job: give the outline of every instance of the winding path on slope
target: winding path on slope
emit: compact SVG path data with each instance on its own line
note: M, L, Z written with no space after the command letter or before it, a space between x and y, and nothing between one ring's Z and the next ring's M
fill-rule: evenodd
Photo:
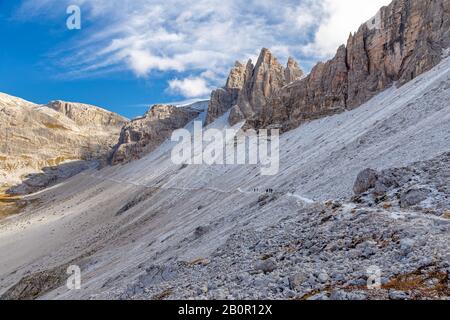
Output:
M266 191L259 191L259 189L255 189L250 191L239 188L235 190L224 190L216 188L208 187L200 187L196 188L180 187L155 186L151 186L131 181L125 180L121 181L117 179L101 177L93 175L94 174L81 173L81 175L86 176L102 181L107 181L119 184L127 184L136 187L142 187L147 189L158 190L191 191L210 191L218 193L227 194L231 194L237 192L241 194L250 195L262 195L274 193ZM282 192L278 192L279 193L287 197L295 198L306 204L315 204L319 202L308 198L301 195L289 192Z

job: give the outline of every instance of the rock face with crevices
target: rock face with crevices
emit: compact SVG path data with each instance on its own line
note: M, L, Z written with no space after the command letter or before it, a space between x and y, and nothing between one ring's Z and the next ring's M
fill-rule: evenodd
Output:
M303 73L293 58L289 58L287 68L283 67L272 53L267 49L263 47L256 64L254 68L250 60L247 65L247 75L246 80L240 93L237 102L230 111L229 122L233 125L245 119L251 119L260 114L267 103L272 96L277 94L280 89L303 75Z
M167 139L169 138L174 130L182 128L199 115L201 111L188 107L178 107L170 105L155 105L146 113L144 117L136 119L124 126L120 135L119 141L114 150L110 161L112 165L127 163L139 159L146 154L152 151Z
M29 182L18 189L25 193L38 190L58 180L59 177L67 177L77 173L89 166L85 161L106 161L119 136L121 128L128 120L118 115L95 106L83 104L58 101L52 102L46 105L39 105L0 92L0 187L8 188Z
M295 81L298 80L304 76L304 72L300 69L300 67L298 63L293 57L289 57L287 64L287 68L285 70L285 79L286 83L290 83Z
M395 0L388 6L383 8L372 20L361 26L358 32L350 37L347 44L348 82L348 107L355 107L371 98L377 93L389 86L396 81L401 85L413 79L424 72L429 70L441 61L443 50L450 46L450 0Z
M284 132L293 129L305 122L358 107L383 90L396 83L402 85L437 65L448 52L450 45L450 0L395 0L388 6L384 7L370 20L361 26L357 32L350 35L346 45L341 46L331 60L316 65L308 76L289 85L281 81L280 67L264 49L253 74L252 81L243 89L244 93L239 99L238 105L233 108L230 117L230 124L246 120L249 127L260 128L280 127ZM293 80L289 71L289 80Z
M225 86L212 92L211 99L208 111L206 124L208 125L228 111L230 111L229 119L231 124L235 124L258 113L267 102L267 99L284 86L303 77L303 72L296 61L290 56L286 67L283 67L269 50L264 48L261 53L255 66L250 59L245 66L239 62L236 62L235 66L231 71Z
M237 102L237 100L250 70L245 66L239 62L236 62L235 67L231 70L228 78L225 87L214 90L211 94L211 99L209 103L206 121L205 125L208 125L221 116L234 106Z

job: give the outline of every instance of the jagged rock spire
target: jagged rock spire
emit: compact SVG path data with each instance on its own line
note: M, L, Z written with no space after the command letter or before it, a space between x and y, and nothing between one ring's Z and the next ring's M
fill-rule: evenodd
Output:
M205 125L208 125L221 116L229 110L236 104L239 94L243 87L247 77L248 69L249 71L248 63L245 65L238 61L236 61L235 66L231 70L226 83L225 87L214 90L211 94L211 98L209 103Z
M292 82L301 78L304 74L295 60L291 56L288 60L286 68L281 65L268 48L262 48L255 66L250 58L245 66L241 62L236 62L234 67L231 71L225 87L212 92L206 124L210 123L226 112L231 109L229 121L234 124L240 121L251 117L259 113L272 95L282 87Z
M259 115L263 110L265 106L271 97L284 86L298 79L303 76L303 72L299 67L298 63L291 57L288 61L286 69L280 64L275 56L267 48L263 48L260 54L257 62L252 72L252 76L247 80L239 96L237 105L232 108L229 120L230 124L235 124L245 119L249 119Z
M395 83L401 85L436 66L443 59L443 52L450 47L450 0L425 1L421 0L394 0L391 5L381 8L370 28L366 22L354 33L350 34L347 45L339 48L334 58L324 63L318 63L307 77L284 88L271 97L270 101L263 107L263 111L256 114L242 112L232 120L241 120L243 116L252 127L280 127L284 130L290 130L304 122L358 107L382 91Z
M303 77L304 76L304 72L300 69L299 65L296 60L292 57L289 57L286 70L285 71L285 79L287 83L290 83L295 81Z
M245 80L245 76L246 66L244 66L241 62L237 61L236 60L234 68L232 68L229 75L226 83L225 88L230 89L241 89L243 86Z

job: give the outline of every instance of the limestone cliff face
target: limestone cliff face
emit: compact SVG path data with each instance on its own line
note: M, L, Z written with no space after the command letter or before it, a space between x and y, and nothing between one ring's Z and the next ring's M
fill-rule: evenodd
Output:
M82 127L123 127L128 121L122 117L116 114L95 106L85 104L68 102L62 101L53 101L46 105L52 109L61 113L67 117L72 120L78 125Z
M285 80L288 84L300 79L304 76L304 72L300 69L299 63L293 59L295 58L289 57L287 65L287 67L285 70Z
M244 65L239 62L236 62L235 67L231 71L228 77L227 82L224 88L220 88L212 92L207 113L206 124L207 125L211 123L232 108L237 102L239 94L243 87L247 76L247 69Z
M269 97L285 84L285 71L283 67L268 49L264 48L261 52L257 62L251 74L251 75L245 83L243 88L239 95L237 103L231 110L229 120L232 125L244 119L252 118L256 114L257 114L266 103Z
M122 126L128 121L115 114L93 106L70 103L52 103L46 106L37 105L19 98L0 93L0 187L7 188L21 183L30 179L30 175L41 174L44 168L54 168L65 165L64 176L70 176L69 168L75 172L79 171L79 166L68 166L67 162L79 162L83 168L87 165L80 163L89 160L106 160L117 140ZM39 181L32 181L37 186L44 187L47 180L42 177ZM26 192L31 188L22 188ZM63 104L66 108L60 108Z
M327 62L316 65L308 76L284 86L279 77L279 68L270 56L262 58L263 70L267 70L267 66L271 64L273 72L256 71L256 76L253 81L254 85L245 86L245 93L238 103L239 107L234 107L230 119L231 124L243 119L247 120L248 125L254 127L278 127L285 131L295 128L303 122L357 107L394 83L401 85L429 70L441 61L444 50L450 47L450 0L394 0L389 6L381 8L374 18L363 24L355 34L351 34L346 45L339 48L334 58Z
M229 122L233 125L245 119L252 119L259 116L270 98L275 94L283 87L292 81L302 76L303 72L299 68L297 63L290 57L287 68L283 67L268 49L263 48L256 64L254 68L250 61L247 65L247 75L242 89L239 94L237 102L230 111Z
M140 158L146 154L152 151L167 139L169 138L174 130L182 128L199 115L200 110L188 107L179 107L167 105L155 105L146 113L144 117L134 120L129 123L122 129L118 143L115 147L111 159L111 164L114 165L131 162Z
M401 85L435 66L441 59L443 49L450 47L450 0L395 0L387 7L382 8L375 18L363 25L355 35L350 36L347 45L348 75L349 82L348 103L350 107L357 106L396 81Z
M271 96L282 87L302 77L303 73L298 64L293 58L289 58L288 64L286 68L283 67L268 49L262 49L261 53L255 66L250 59L245 66L237 61L235 66L231 71L225 87L216 90L212 92L210 103L208 111L206 124L209 124L231 109L229 120L233 124L252 117L260 112L270 96Z
M273 95L260 113L255 117L248 119L248 123L254 127L271 127L280 128L284 130L295 128L303 121L307 119L311 120L339 112L344 111L347 107L348 77L346 59L346 48L343 46L338 49L336 56L331 60L325 63L320 63L316 65L305 79L294 82L278 91L277 94Z

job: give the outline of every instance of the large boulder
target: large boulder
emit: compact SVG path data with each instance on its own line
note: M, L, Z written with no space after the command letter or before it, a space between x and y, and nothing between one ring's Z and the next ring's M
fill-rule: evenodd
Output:
M378 179L378 173L376 170L370 169L365 169L359 173L355 182L353 188L354 193L357 195L364 193L375 187Z
M400 201L400 205L402 208L406 208L417 205L428 198L430 191L426 189L422 188L414 188L416 189L411 189L401 194Z

